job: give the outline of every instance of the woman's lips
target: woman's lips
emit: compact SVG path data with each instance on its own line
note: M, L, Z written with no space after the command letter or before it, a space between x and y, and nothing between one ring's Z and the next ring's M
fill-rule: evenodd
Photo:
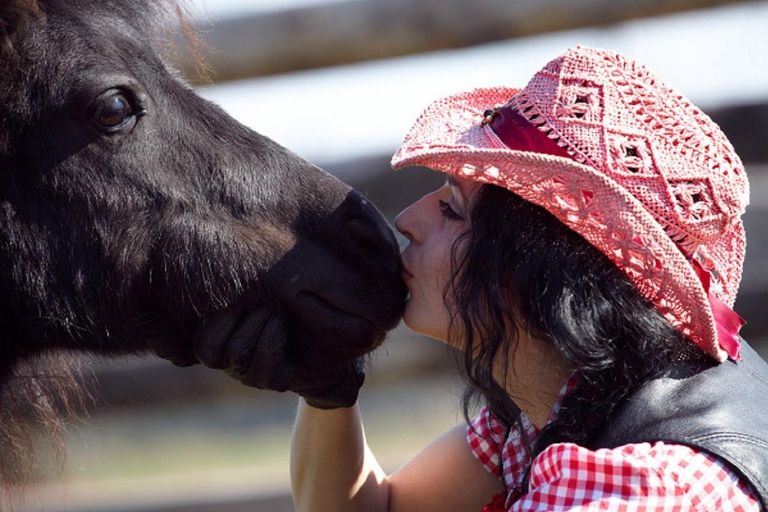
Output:
M410 280L413 278L413 274L412 274L403 260L401 258L402 273L404 281L408 282Z

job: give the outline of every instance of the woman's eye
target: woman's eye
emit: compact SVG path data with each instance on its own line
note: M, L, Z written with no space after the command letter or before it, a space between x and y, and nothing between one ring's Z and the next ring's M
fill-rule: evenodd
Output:
M108 130L114 130L119 129L128 123L134 116L133 110L130 103L123 93L115 93L101 100L97 106L94 116L95 123L101 128Z
M464 220L462 216L457 213L447 202L442 200L438 200L438 202L442 215L447 218L453 220Z

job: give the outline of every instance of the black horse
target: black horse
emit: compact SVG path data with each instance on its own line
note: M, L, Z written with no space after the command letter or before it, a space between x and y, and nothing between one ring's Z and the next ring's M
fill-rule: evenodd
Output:
M44 410L40 402L50 401L26 368L53 349L80 350L112 355L152 351L182 366L198 362L192 340L201 327L215 325L223 336L248 333L255 322L281 342L270 346L268 367L300 368L304 375L316 375L332 361L348 361L375 348L398 320L406 297L393 233L374 207L349 187L264 136L243 127L215 105L197 96L164 59L167 19L176 18L177 4L155 0L4 0L0 7L0 364L0 414L8 424L22 412L9 410L14 402ZM251 342L245 339L232 354L209 354L211 365L234 366L244 383L253 385ZM301 123L301 103L312 99L298 97L295 112L285 112L285 123ZM14 451L10 435L0 439L0 452ZM290 388L291 382L277 382L273 387Z

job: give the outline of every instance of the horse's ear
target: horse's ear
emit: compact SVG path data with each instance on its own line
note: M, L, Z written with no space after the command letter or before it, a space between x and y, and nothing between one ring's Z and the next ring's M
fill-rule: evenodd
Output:
M6 51L11 49L17 36L23 32L31 18L40 14L39 8L36 0L2 0L0 3L0 49Z

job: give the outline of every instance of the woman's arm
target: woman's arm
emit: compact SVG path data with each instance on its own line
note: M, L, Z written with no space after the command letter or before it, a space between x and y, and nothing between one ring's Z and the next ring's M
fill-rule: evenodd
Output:
M291 459L291 474L296 512L477 512L504 488L499 478L487 472L469 450L465 439L466 425L458 425L442 435L392 476L385 475L366 443L358 407L329 410L314 409L301 400L293 435Z
M386 512L388 508L388 487L385 475L368 448L365 439L358 406L325 410L315 408L308 405L301 398L294 428L291 449L291 481L296 512L343 512L347 511Z

